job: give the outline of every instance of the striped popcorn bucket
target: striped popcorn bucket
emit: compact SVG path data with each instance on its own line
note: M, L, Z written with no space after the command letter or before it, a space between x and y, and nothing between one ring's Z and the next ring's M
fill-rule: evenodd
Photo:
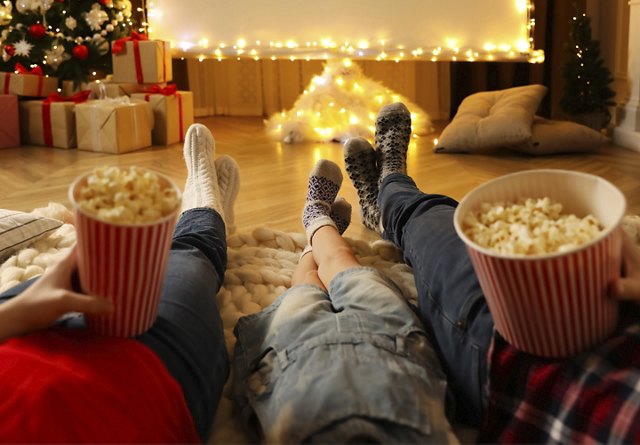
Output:
M87 326L89 330L102 335L122 337L132 337L147 331L155 321L166 267L179 207L171 214L159 220L146 224L135 225L117 224L100 220L82 211L77 204L76 191L86 183L88 174L77 179L70 187L69 197L74 208L77 239L78 263L80 282L83 292L111 299L114 303L114 313L109 316L99 317L87 317ZM175 183L165 176L156 173L167 187L174 187L180 197L180 192Z
M531 170L503 176L479 186L462 199L454 215L454 228L465 243L494 321L496 330L511 344L523 351L546 358L562 358L580 353L608 337L616 327L618 316L618 306L616 301L608 297L609 286L621 273L622 230L620 225L626 209L625 196L612 184L597 176L565 170ZM581 217L591 214L605 227L595 240L566 252L531 256L503 255L477 245L463 233L463 222L468 212L476 211L482 204L528 198L546 197L563 204L563 212Z

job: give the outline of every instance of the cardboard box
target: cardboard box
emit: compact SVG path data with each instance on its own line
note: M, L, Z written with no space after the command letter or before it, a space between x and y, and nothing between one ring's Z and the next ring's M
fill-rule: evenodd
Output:
M184 141L184 136L188 128L194 122L193 99L193 93L189 91L176 91L171 93L165 88L163 93L136 93L132 94L132 98L143 100L149 102L154 114L155 125L152 134L152 142L156 145L168 145Z
M5 148L20 146L20 129L18 115L18 101L17 96L0 94L0 116L3 116L0 120L0 148Z
M124 153L151 146L151 132L154 124L153 115L149 104L144 101L136 101L125 98L117 99L91 100L76 106L76 130L78 149L98 152L115 153Z
M36 74L21 74L5 72L0 72L0 92L7 94L14 94L19 96L36 97L44 97L53 92L56 92L58 87L58 78L54 77L44 76Z
M20 127L23 144L40 145L61 148L74 148L76 144L75 111L75 102L52 102L46 103L42 100L20 101Z
M172 80L172 63L169 43L161 40L132 40L126 42L124 46L124 50L117 54L112 53L113 69L113 73L112 78L114 82L125 83L136 83L143 84L167 82Z

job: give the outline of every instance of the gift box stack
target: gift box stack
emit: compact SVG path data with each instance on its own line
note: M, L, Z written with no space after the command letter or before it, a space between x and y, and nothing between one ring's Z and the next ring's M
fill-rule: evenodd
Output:
M46 97L38 100L19 100L22 144L42 145L110 153L125 153L153 145L168 145L182 141L187 128L193 123L193 97L190 91L177 91L175 84L168 84L172 79L171 57L168 43L160 40L148 40L144 34L132 33L131 36L115 41L112 48L113 75L108 79L86 83L76 87L69 81L62 82L62 94L56 93L57 79L51 92L44 88L35 96Z
M169 44L164 41L147 39L146 35L132 32L131 36L115 41L112 48L113 74L110 79L88 86L94 95L98 93L100 99L88 101L76 106L78 148L95 151L121 153L150 145L167 145L181 142L187 129L193 122L193 97L190 91L177 91L175 84L168 84L172 79L172 68Z
M21 144L21 135L19 117L19 100L17 99L44 97L57 90L58 83L58 79L53 77L44 76L42 68L38 66L28 69L17 62L14 72L0 72L0 117L0 148L16 147ZM22 142L26 142L23 138Z

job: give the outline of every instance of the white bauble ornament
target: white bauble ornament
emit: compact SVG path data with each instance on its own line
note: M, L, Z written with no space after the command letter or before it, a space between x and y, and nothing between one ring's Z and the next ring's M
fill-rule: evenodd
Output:
M113 24L108 24L105 28L106 31L109 32L113 32L115 28Z

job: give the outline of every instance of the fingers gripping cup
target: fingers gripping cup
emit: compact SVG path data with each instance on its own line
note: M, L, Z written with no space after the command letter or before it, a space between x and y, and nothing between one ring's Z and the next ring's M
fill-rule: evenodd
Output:
M114 312L111 316L87 317L87 328L99 334L123 337L135 336L147 330L155 321L173 233L180 206L180 190L173 181L161 174L137 167L122 168L116 167L102 167L80 177L70 186L69 197L75 212L79 273L82 290L86 293L111 299L114 303Z
M458 234L465 243L498 332L514 346L528 353L550 358L568 357L585 350L606 338L617 326L618 304L608 296L608 287L621 273L622 232L620 227L626 208L625 196L612 184L597 176L564 170L532 170L503 176L479 186L462 199L454 215L454 225Z

